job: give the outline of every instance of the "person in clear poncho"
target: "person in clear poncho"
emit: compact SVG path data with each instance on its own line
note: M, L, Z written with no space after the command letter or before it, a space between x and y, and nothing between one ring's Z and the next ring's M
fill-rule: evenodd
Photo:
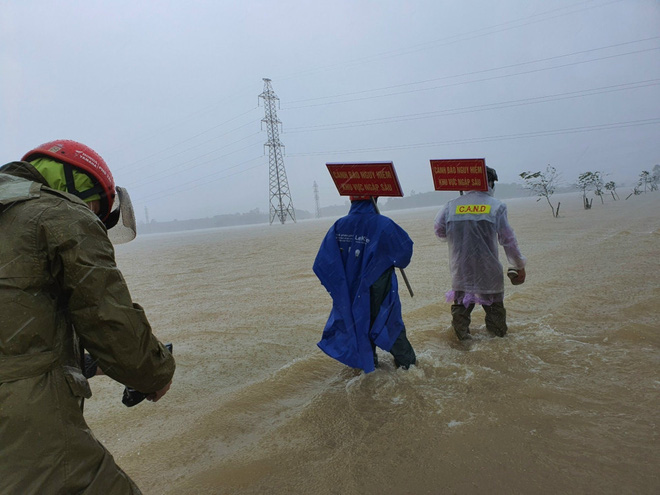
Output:
M453 328L459 340L471 340L470 328L471 313L476 303L482 305L486 314L485 320L487 331L503 338L507 331L506 312L503 302L504 296L504 281L503 268L498 255L498 242L503 246L511 271L510 278L515 285L523 283L526 276L525 270L526 260L519 248L515 234L508 222L506 205L492 196L497 176L495 169L487 167L488 192L470 191L447 203L436 216L434 226L436 237L448 242L452 280L452 289L446 293L446 300L453 303L451 309Z

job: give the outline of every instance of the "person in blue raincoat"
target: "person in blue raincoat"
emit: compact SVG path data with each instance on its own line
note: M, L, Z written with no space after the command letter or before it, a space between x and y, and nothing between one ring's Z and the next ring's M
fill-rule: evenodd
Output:
M416 363L416 355L407 337L402 317L397 280L393 267L405 268L412 258L413 243L407 233L391 219L379 214L371 197L351 197L351 205L349 213L335 222L323 240L312 269L333 298L333 307L318 345L325 353L346 365L369 373L378 366L376 346L393 354L396 366L405 369Z

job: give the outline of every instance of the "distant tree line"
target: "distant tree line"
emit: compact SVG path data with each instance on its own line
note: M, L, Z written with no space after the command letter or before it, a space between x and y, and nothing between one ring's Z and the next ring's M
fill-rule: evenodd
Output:
M217 228L244 225L265 224L269 224L269 216L268 212L261 212L258 207L246 213L224 214L211 217L183 220L176 220L160 222L154 219L147 223L138 223L138 230L140 234L173 232ZM300 220L312 218L312 214L304 210L295 210L296 218Z

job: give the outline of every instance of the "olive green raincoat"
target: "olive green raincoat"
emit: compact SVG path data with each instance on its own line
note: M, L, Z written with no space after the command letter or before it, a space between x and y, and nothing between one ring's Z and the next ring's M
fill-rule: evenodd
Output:
M153 335L142 308L133 303L125 282L115 263L113 247L100 220L76 196L50 189L33 166L24 162L13 162L0 168L0 494L128 494L141 492L115 462L111 455L95 438L84 420L80 401L91 396L90 386L81 373L80 344L98 361L100 368L113 379L135 389L148 393L160 390L172 379L175 366L172 356Z

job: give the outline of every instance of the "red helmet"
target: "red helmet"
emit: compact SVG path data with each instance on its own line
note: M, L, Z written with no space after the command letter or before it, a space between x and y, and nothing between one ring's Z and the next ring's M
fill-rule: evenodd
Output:
M42 156L47 156L68 164L75 168L87 173L100 188L101 204L101 209L99 213L101 220L105 221L110 213L116 193L114 179L106 163L100 155L86 145L70 140L58 140L43 144L25 154L22 160L29 161Z

